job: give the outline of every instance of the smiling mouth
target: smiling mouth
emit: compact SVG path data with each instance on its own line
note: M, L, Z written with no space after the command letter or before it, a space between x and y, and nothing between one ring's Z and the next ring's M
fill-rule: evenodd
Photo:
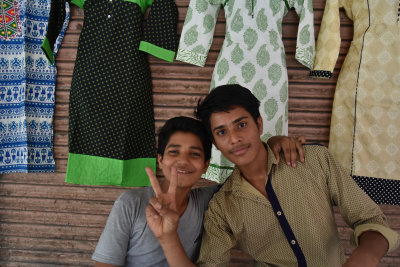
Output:
M193 172L190 171L178 169L177 172L179 174L189 174Z

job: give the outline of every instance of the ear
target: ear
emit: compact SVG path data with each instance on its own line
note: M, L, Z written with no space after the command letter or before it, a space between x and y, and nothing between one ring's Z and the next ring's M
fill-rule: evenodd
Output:
M263 131L263 121L261 116L259 116L257 120L258 129L259 131L259 135L261 135Z
M160 166L161 164L163 159L161 154L157 154L157 161Z

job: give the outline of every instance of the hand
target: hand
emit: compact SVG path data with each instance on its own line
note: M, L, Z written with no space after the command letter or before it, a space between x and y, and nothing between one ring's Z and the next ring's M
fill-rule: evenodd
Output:
M283 151L286 162L288 166L297 167L297 155L299 155L301 163L305 161L304 156L304 150L302 146L306 142L305 137L302 136L298 137L276 136L272 136L267 142L272 151L273 152L278 163L280 162L280 158L279 153Z
M146 218L149 226L152 231L157 238L160 239L164 238L169 235L173 234L177 234L177 229L179 221L179 215L177 211L176 202L177 175L177 171L175 167L172 168L171 173L171 178L169 187L167 193L163 193L156 177L154 173L150 167L146 167L146 172L150 180L151 184L156 196L155 198L151 198L149 204L146 209Z

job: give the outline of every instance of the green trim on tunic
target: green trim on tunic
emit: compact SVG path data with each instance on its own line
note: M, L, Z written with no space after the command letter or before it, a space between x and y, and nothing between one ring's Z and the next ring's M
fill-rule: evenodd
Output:
M209 166L214 167L219 169L223 169L234 170L234 167L228 166L221 166L214 164L209 164Z
M173 51L162 48L155 45L147 42L145 41L141 41L140 43L139 50L150 54L154 56L169 62L173 62L173 61L175 57L175 52Z
M144 168L148 166L152 168L155 173L156 169L156 158L141 158L126 160L121 160L73 153L69 153L67 170L65 182L74 184L95 185L114 185L128 187L147 186L151 185ZM73 169L69 167L73 165Z
M123 1L131 2L135 3L141 7L141 10L143 14L149 6L151 6L154 0L125 0ZM87 0L71 0L72 3L82 9L83 9L84 5L86 1Z
M82 9L83 9L83 7L85 3L86 0L71 0L71 3L77 6Z
M192 64L200 67L204 67L206 62L207 56L206 54L202 54L197 52L191 51L190 50L178 49L178 51L176 59L177 60Z
M287 0L284 0L286 8L288 9L286 10L290 10L290 6Z
M54 63L54 57L52 49L48 39L45 37L41 46L42 49L45 55L49 62L53 65Z

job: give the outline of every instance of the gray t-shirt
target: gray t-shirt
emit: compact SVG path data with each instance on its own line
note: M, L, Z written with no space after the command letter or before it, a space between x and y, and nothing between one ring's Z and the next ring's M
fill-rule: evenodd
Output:
M108 218L106 225L100 238L94 253L92 259L99 262L121 266L168 266L162 249L157 239L148 226L145 215L145 210L149 202L149 199L154 196L154 190L150 187L144 187L126 191L116 200ZM192 189L189 196L189 200L187 208L180 219L178 227L178 233L186 253L193 262L197 259L201 242L202 224L205 211L212 196L217 191L217 186L211 186Z

